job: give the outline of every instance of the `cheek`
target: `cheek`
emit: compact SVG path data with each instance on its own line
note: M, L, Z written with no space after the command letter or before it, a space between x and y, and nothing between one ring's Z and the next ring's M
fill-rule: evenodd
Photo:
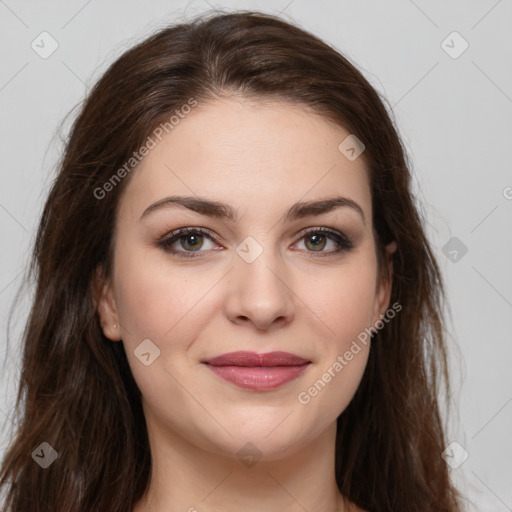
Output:
M186 323L185 319L198 303L207 290L208 279L197 280L194 276L192 269L188 272L176 271L171 273L170 266L166 264L158 254L153 251L126 251L126 252L116 260L115 272L116 292L115 300L121 323L131 344L141 338L148 338L163 339L167 335L172 337L172 331ZM118 254L123 254L121 245Z
M333 279L324 288L324 294L318 288L310 303L318 318L317 323L328 326L328 330L318 325L317 332L329 333L327 336L318 336L316 340L318 351L318 359L315 370L305 384L297 398L299 402L309 414L324 418L325 422L333 421L347 406L354 396L366 368L370 347L370 334L367 330L372 324L375 300L376 262L371 251L367 251L348 265L332 275Z
M310 303L318 314L319 319L323 321L328 328L331 336L326 350L331 354L344 352L364 329L372 325L376 296L376 262L371 252L367 251L358 258L354 258L350 265L342 267L331 275L322 288L317 287Z
M151 403L161 405L163 389L177 402L181 396L179 384L173 379L187 364L186 358L188 346L196 337L201 328L201 323L206 315L202 299L215 282L214 276L203 275L199 279L191 267L185 271L174 268L156 252L140 249L123 250L123 244L120 244L114 266L115 300L118 314L123 333L123 343L133 375L146 400ZM150 352L149 365L145 365L141 355ZM188 405L186 400L178 404L183 409Z

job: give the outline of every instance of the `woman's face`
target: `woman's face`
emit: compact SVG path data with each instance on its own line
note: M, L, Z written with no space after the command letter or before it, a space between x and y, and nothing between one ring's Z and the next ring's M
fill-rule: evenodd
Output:
M389 300L389 285L377 286L377 266L369 183L362 157L351 158L337 147L350 134L316 115L284 103L226 99L200 104L152 149L131 176L120 202L116 227L113 273L100 294L99 311L105 335L112 340L122 340L133 375L141 391L149 431L168 438L180 438L210 452L239 456L251 442L267 460L281 457L309 443L332 425L351 400L362 377L369 353L369 337L363 333L385 314ZM212 359L235 352L253 353L225 358L217 362ZM172 232L185 228L191 230L172 239ZM173 203L169 198L186 198L189 208L179 201ZM327 208L324 201L345 198ZM279 353L259 358L259 354ZM203 202L216 202L208 208Z

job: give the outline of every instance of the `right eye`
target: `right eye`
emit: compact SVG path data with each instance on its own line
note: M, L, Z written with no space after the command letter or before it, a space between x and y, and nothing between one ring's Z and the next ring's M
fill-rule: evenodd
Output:
M165 252L185 258L199 257L199 254L193 254L196 253L203 253L207 251L201 250L203 247L205 238L214 241L213 236L206 230L199 228L182 228L171 232L158 242L158 246L162 248Z

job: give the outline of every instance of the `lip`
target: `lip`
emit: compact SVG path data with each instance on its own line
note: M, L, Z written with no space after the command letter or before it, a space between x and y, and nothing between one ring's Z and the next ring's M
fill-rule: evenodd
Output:
M261 354L253 352L240 351L228 353L206 360L202 362L218 376L242 388L261 391L275 389L300 376L311 362L294 354L283 352L272 352Z

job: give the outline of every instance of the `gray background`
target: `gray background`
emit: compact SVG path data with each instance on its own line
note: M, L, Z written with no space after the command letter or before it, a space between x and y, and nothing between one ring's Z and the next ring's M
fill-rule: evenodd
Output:
M408 151L412 156L415 189L422 204L429 234L446 280L452 317L448 327L457 410L448 438L459 443L470 455L464 463L452 471L453 478L474 503L467 509L493 512L512 511L512 448L509 438L512 428L512 374L509 369L512 352L511 320L512 316L512 176L510 160L512 125L512 4L511 0L437 1L416 0L374 1L297 0L221 2L191 1L40 1L0 0L0 109L0 160L1 164L0 217L2 247L0 265L0 357L4 358L8 315L24 269L44 198L70 122L66 121L58 132L59 124L111 62L133 43L168 23L184 20L211 8L256 9L285 16L333 44L364 72L370 83L388 99ZM13 317L11 349L0 387L0 423L8 427L18 371L18 336L30 303L25 297ZM48 32L60 46L45 60L30 47L33 40L40 45L42 31ZM6 447L5 432L0 445L2 455ZM459 55L466 40L470 47ZM464 40L450 34L456 30Z

